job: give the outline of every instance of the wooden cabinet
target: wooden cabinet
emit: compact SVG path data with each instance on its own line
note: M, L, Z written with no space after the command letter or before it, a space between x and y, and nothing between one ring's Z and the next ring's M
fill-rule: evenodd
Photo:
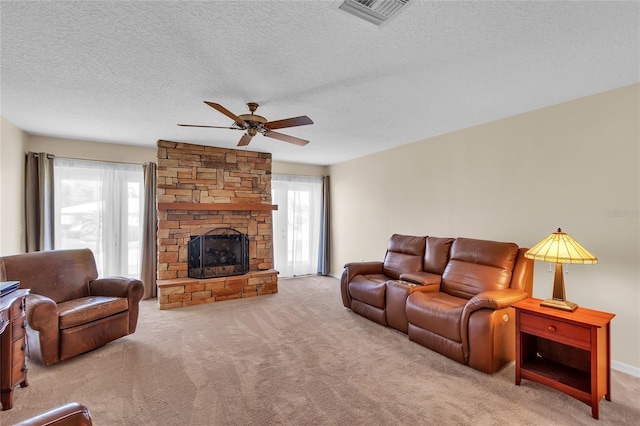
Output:
M28 386L27 377L27 369L25 361L26 347L26 329L25 298L29 290L16 290L0 298L0 400L3 411L12 408L13 389L18 385L22 387Z
M611 400L610 381L610 321L616 315L584 308L569 312L540 306L541 300L529 298L512 305L516 310L516 385L520 385L522 379L528 379L551 387L567 394L591 406L593 418L599 419L599 404L602 397Z

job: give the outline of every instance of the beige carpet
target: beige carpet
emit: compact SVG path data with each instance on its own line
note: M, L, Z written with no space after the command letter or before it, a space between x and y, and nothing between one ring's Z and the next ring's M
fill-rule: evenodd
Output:
M614 425L636 424L640 418L640 380L614 370L612 376L612 402L601 401L601 421L592 419L587 405L549 388L524 380L521 386L515 386L513 363L492 377L461 365L408 340L404 334L378 325L345 309L341 304L338 279L313 277L279 280L279 294L164 311L159 311L155 301L143 301L137 332L97 350L47 368L29 362L29 387L14 391L14 408L0 413L0 424L7 425L66 402L78 401L88 405L96 425L416 425L443 424L508 425Z

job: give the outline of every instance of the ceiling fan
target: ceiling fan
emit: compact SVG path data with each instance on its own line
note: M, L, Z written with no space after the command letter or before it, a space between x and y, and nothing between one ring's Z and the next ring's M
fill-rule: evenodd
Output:
M228 127L201 125L177 124L180 126L191 127L216 128L238 130L246 131L239 141L238 146L246 146L256 134L260 133L264 136L301 146L308 145L309 141L274 131L272 130L277 129L313 124L313 122L309 117L305 116L294 117L275 121L268 121L264 117L254 114L259 105L258 103L250 102L246 104L251 114L235 115L224 107L216 103L205 101L203 102L233 120L232 126Z

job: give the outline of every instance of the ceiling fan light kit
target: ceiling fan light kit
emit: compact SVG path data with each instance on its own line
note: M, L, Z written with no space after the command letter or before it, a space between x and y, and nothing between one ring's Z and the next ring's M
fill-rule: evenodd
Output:
M305 116L294 117L270 122L265 118L254 113L260 105L254 102L250 102L246 104L251 114L246 114L236 115L221 105L213 102L205 101L203 102L218 111L234 121L231 127L200 125L178 124L179 126L190 127L213 128L219 128L237 130L242 130L246 132L238 142L238 146L245 146L249 144L252 138L259 133L264 136L301 146L307 145L310 141L272 131L276 129L313 124L313 121L309 117Z

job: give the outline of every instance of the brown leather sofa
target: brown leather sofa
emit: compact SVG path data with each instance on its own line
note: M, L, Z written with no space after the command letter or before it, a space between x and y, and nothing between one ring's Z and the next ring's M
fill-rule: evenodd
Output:
M344 306L365 317L408 334L409 339L461 363L490 374L499 370L515 358L515 316L510 304L531 296L533 279L533 261L524 257L525 250L512 243L464 238L443 238L396 235L390 238L383 262L359 262L346 264L341 279L341 293Z
M15 424L13 426L92 426L92 422L91 415L87 407L82 404L76 402L72 402L55 408L48 411Z
M138 317L139 303L143 295L143 284L139 280L120 277L99 278L93 253L88 249L44 251L8 256L0 258L0 280L20 281L20 287L32 290L26 300L27 344L27 358L45 365L50 365L97 348L119 338L135 332Z

